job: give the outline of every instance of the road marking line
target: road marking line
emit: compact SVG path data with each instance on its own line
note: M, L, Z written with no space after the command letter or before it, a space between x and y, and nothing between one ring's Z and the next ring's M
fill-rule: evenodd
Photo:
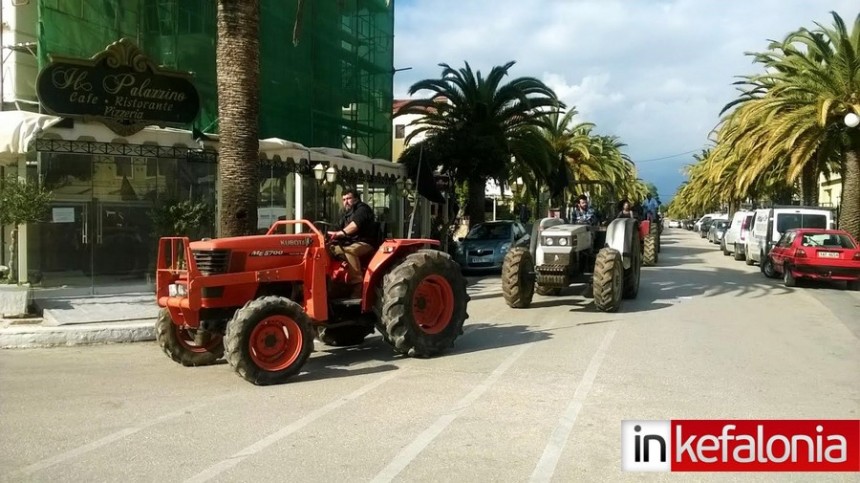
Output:
M532 340L507 357L485 380L454 405L448 413L438 418L433 424L420 434L408 445L402 449L382 471L373 478L372 482L387 482L392 480L402 471L448 426L466 409L492 386L531 346Z
M560 419L559 423L553 432L537 465L530 478L530 482L547 482L551 481L561 455L569 438L578 415L590 391L603 360L618 329L612 329L607 333L590 362L578 386L570 403Z
M161 416L150 421L139 425L121 430L82 446L42 460L38 462L15 471L7 475L7 477L17 477L30 475L36 472L77 457L99 448L117 441L163 422L181 417L222 400L232 396L224 395L211 398L205 403L193 405Z
M231 456L207 468L201 472L185 481L190 482L202 482L207 481L236 466L248 457L256 454L303 428L325 415L396 377L403 372L401 368L359 388L351 393L312 411L303 417L243 449Z

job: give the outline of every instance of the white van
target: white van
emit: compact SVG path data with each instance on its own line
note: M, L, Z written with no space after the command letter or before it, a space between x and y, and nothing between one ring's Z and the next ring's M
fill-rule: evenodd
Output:
M753 211L737 211L733 216L729 226L726 230L723 239L721 243L724 255L734 255L734 260L743 260L745 255L745 246L754 215Z
M701 232L701 227L704 222L716 217L721 216L721 213L710 213L703 216L697 221L695 222L693 230L697 233Z
M755 262L760 263L773 245L777 243L783 233L787 230L793 228L814 228L829 229L836 228L832 210L818 207L776 206L772 208L756 209L753 218L753 223L745 246L746 264L751 265Z

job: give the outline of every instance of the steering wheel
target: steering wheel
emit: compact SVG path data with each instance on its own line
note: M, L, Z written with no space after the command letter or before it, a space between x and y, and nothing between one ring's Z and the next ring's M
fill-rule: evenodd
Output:
M336 226L332 223L327 222L323 221L316 221L312 223L317 229L321 231L326 238L328 238L328 234L330 230L336 230Z

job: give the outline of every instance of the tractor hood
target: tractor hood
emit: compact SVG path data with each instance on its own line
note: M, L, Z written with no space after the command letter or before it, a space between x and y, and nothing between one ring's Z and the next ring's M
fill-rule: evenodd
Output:
M309 233L307 234L283 235L260 235L233 237L196 241L190 243L191 250L206 250L227 249L231 250L240 249L250 250L271 249L304 248L313 245L316 239L315 235Z
M541 233L542 236L569 236L575 234L584 233L590 231L594 231L590 225L578 224L560 224L562 225L557 225L544 229Z

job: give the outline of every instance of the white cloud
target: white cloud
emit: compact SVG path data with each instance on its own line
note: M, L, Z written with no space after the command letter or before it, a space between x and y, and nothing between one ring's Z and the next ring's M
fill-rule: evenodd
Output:
M781 39L796 28L832 23L829 11L836 10L850 26L857 12L856 0L830 0L826 3L800 0L758 0L754 2L706 0L398 0L395 6L395 67L413 67L395 76L395 96L405 97L408 87L417 80L438 77L441 71L437 64L443 62L460 69L467 60L473 68L483 72L512 60L517 62L510 72L511 77L531 76L540 78L557 92L562 100L579 111L578 121L596 122L598 132L620 136L633 160L646 160L704 148L708 143L707 136L719 120L719 110L738 95L731 84L738 76L759 71L744 52L765 50L769 39ZM639 175L656 183L663 194L672 193L681 180L677 168L693 160L684 156L640 164Z

